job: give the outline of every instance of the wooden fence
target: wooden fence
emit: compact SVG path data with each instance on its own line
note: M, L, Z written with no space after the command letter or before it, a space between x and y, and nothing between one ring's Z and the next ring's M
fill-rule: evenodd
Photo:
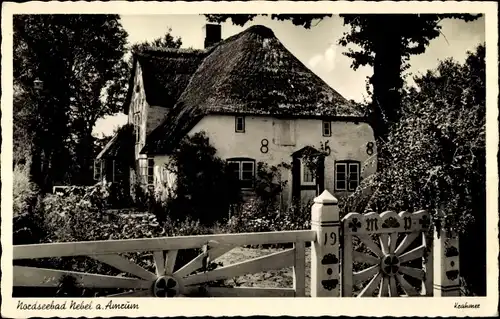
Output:
M437 235L431 228L430 217L425 211L397 213L393 212L360 214L351 212L340 221L337 200L327 190L315 199L312 208L312 225L311 230L170 237L140 239L57 243L13 246L13 260L59 257L86 256L131 275L126 277L22 266L14 266L13 287L57 287L65 276L73 276L80 287L93 288L122 288L128 291L110 296L133 297L149 296L164 297L187 296L193 295L235 297L306 297L306 242L311 242L311 297L430 296L456 296L460 295L458 252L458 241L454 236ZM215 281L286 267L293 267L293 288L230 287L210 286ZM207 263L214 260L238 246L293 243L293 248L285 249L271 254L210 270L206 268ZM151 272L121 255L125 253L151 251L156 271ZM202 253L174 272L178 250L202 248Z

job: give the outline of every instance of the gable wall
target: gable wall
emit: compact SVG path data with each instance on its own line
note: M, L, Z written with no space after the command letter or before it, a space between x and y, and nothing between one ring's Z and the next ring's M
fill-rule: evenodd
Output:
M144 88L142 74L142 70L138 62L136 66L136 71L134 81L134 86L131 98L128 117L128 123L133 124L134 122L134 115L139 113L140 117L140 137L139 144L136 144L135 151L135 158L138 159L140 149L144 146L146 134L146 127L148 112L148 104L146 101Z
M145 92L142 74L142 70L140 65L138 62L134 82L134 90L132 94L130 107L128 117L128 122L133 123L135 113L139 113L141 118L140 125L140 140L138 145L136 145L136 149L135 158L145 157L143 155L139 155L139 151L144 147L147 135L153 131L157 126L161 124L163 120L168 113L169 109L164 107L149 105L146 100Z

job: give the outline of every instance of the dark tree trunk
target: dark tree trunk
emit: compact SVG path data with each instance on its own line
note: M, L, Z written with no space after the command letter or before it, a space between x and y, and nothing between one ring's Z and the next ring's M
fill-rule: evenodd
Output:
M75 181L80 185L90 185L94 183L93 176L92 167L94 155L93 136L92 138L91 132L84 132L78 143L77 147L77 151L75 155L78 163L78 173Z
M33 152L31 157L30 172L31 178L33 182L40 190L44 190L44 180L41 168L42 166L41 156L40 152L41 152L40 148L35 144L33 148Z
M402 66L401 37L398 26L399 16L385 15L380 17L381 20L379 24L381 29L378 37L374 39L374 50L375 54L374 65L374 73L370 80L373 87L373 97L371 119L377 143L378 157L378 170L384 170L385 161L388 157L383 150L382 146L386 139L391 125L397 122L399 118L399 112L401 101L400 90L402 87L401 70Z

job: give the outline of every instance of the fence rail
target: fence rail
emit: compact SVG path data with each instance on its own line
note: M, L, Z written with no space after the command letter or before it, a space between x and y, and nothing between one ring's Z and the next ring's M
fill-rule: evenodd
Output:
M298 231L266 232L254 233L223 234L188 236L164 237L141 239L115 240L109 240L85 242L74 242L52 243L29 245L18 245L14 246L13 255L13 260L53 257L78 256L100 254L165 250L173 250L199 248L210 242L215 242L222 245L227 244L236 246L270 244L279 244L299 242L312 242L316 240L316 233L312 230L300 230Z

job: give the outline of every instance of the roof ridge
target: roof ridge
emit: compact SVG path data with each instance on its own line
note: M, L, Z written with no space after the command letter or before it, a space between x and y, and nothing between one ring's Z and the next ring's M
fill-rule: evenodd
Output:
M172 55L193 54L198 55L198 54L202 55L207 53L207 50L203 49L183 48L167 48L151 47L147 47L134 52L132 53L137 56L152 57L150 56L159 57L169 57Z

